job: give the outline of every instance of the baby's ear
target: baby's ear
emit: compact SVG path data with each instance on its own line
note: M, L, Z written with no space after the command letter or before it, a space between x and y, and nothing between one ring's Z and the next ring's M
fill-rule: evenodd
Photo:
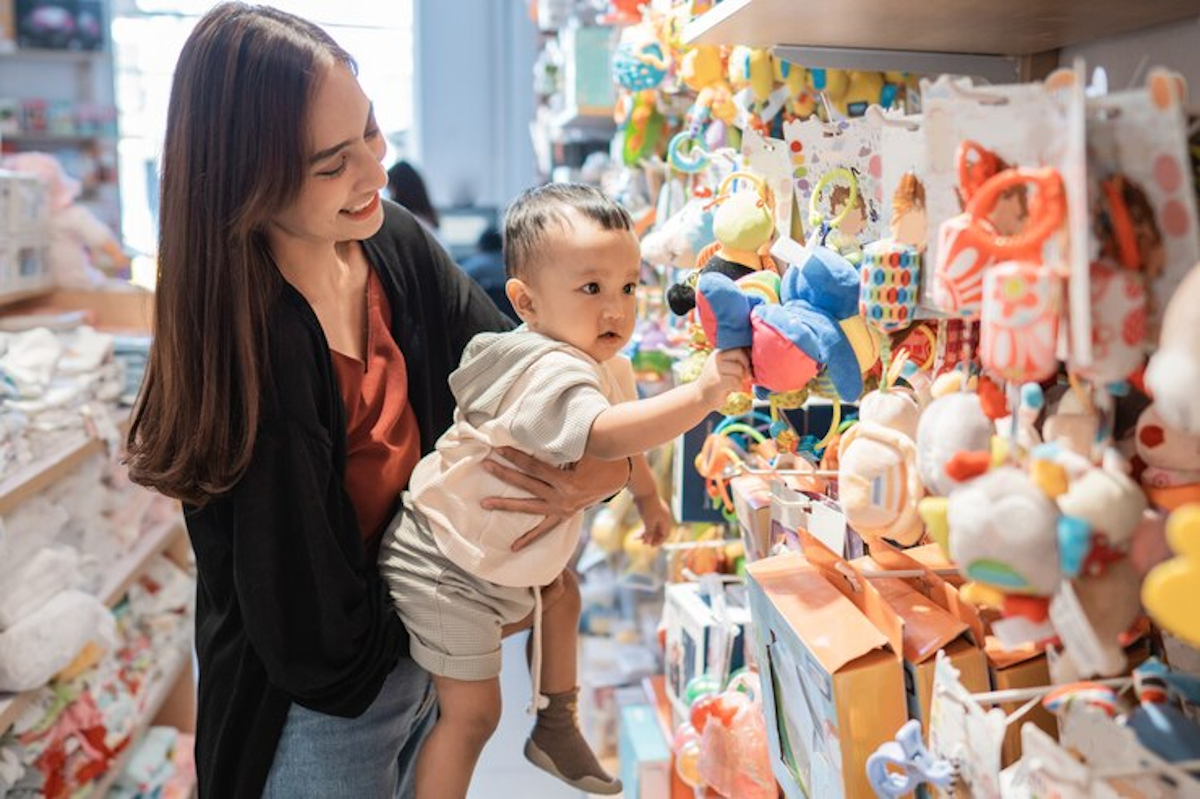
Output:
M523 322L529 323L536 320L536 309L533 295L526 284L518 278L511 278L506 281L505 292L514 309Z

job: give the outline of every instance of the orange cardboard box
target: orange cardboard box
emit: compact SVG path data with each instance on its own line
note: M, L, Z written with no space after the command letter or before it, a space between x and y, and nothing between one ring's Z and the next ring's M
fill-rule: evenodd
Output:
M805 554L789 553L754 562L747 567L751 611L754 619L773 771L788 798L854 799L874 794L866 778L865 760L882 743L891 739L907 718L902 660L902 624L881 595L865 580L853 578L853 570L819 543L805 542ZM850 576L845 576L835 567L839 560Z
M909 717L920 720L927 734L935 673L936 654L943 650L960 675L960 681L969 692L984 692L991 689L987 658L982 647L985 630L975 608L960 600L956 590L909 555L886 545L874 544L871 555L855 560L854 564L861 571L925 571L923 578L878 578L871 581L903 622L903 652Z

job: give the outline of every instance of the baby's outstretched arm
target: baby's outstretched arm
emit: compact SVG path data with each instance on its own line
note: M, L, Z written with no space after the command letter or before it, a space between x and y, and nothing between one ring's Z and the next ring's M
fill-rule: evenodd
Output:
M722 350L710 355L697 380L648 399L615 405L604 411L597 417L591 429L586 450L587 455L609 460L638 455L675 438L700 423L709 412L721 406L729 393L742 390L750 372L749 358L746 350Z

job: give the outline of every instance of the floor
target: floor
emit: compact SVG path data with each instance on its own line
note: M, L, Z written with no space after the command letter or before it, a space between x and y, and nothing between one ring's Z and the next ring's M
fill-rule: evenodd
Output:
M588 795L569 787L531 765L524 759L523 748L533 721L524 711L530 700L531 687L525 659L525 635L517 635L505 640L502 679L503 710L499 728L484 750L475 773L468 799L498 799L502 797L521 797L525 799L586 799Z

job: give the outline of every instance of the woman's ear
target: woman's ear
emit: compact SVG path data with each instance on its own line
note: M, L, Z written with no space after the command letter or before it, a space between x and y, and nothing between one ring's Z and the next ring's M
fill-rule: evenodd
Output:
M536 322L536 307L533 295L527 284L518 278L511 278L506 281L505 292L514 309L523 322L531 324Z

